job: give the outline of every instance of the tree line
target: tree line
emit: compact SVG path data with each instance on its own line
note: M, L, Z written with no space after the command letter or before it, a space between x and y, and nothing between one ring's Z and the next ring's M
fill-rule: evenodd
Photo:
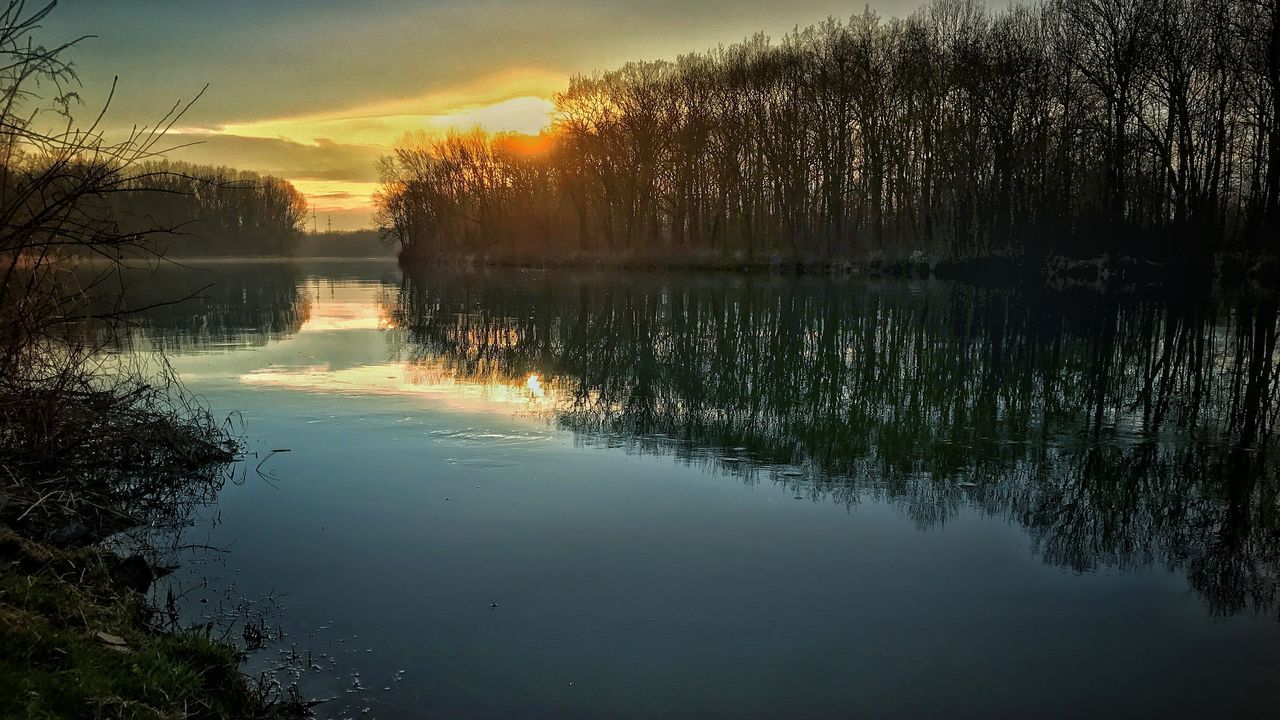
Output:
M172 161L142 163L110 197L111 211L122 232L145 234L158 252L173 256L240 255L292 256L303 238L310 210L306 197L285 179L224 167L210 167Z
M336 230L307 233L295 249L295 255L302 257L344 257L359 258L388 257L393 251L377 230L371 228L359 230Z
M1269 253L1280 224L1280 6L1277 0L1051 0L992 13L975 0L935 0L904 18L883 19L872 11L791 32L776 43L759 34L743 42L666 61L629 63L615 70L573 77L556 99L555 123L539 137L472 132L439 137L409 136L379 163L383 186L375 199L379 226L411 257L466 255L518 258L590 254L801 260L900 258L914 254L949 259L1114 253L1146 258L1203 261L1216 252Z

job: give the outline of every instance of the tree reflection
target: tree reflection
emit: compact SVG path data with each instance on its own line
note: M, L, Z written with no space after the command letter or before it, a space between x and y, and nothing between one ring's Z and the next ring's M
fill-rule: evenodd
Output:
M303 274L297 264L266 262L258 263L213 264L199 269L172 267L131 269L125 272L123 293L125 308L146 309L138 319L147 340L166 352L187 353L239 346L256 346L297 333L310 316L312 300L302 286ZM119 340L137 340L137 334Z
M664 453L739 475L747 482L776 481L798 493L851 505L869 497L895 504L922 528L939 527L961 507L975 506L1025 527L1044 561L1079 571L1159 565L1182 570L1216 614L1275 608L1280 557L1277 481L1269 454L1276 411L1276 299L1268 297L1148 298L955 285L599 274L570 280L563 274L504 272L463 273L424 269L406 277L391 314L406 334L412 361L443 365L460 376L523 378L536 371L558 399L557 421L584 443L619 445L633 452Z

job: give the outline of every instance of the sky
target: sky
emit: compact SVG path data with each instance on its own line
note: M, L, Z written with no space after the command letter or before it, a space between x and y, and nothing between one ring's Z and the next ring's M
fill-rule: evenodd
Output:
M69 52L83 83L81 116L96 115L117 81L105 127L114 134L156 123L175 104L190 100L208 86L167 139L176 148L173 158L279 175L292 181L313 202L321 228L350 229L370 226L370 196L377 184L375 161L409 130L444 131L479 126L494 131L535 132L550 122L552 94L565 88L571 75L612 68L630 60L673 59L681 53L734 43L760 30L777 39L792 28L861 12L864 3L827 0L660 0L623 2L616 0L61 0L36 37L45 46L92 34ZM880 0L870 5L883 16L906 14L923 0Z

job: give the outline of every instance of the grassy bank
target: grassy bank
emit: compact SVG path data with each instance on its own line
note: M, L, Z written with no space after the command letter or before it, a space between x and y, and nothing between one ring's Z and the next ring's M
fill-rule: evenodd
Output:
M215 641L203 630L164 631L153 624L156 614L142 593L145 570L100 548L60 549L26 540L8 528L0 528L0 699L0 716L18 718L275 718L300 716L301 703L276 701L266 687L252 683L239 671L239 657L231 646Z
M0 520L0 718L276 718L305 716L304 704L243 676L236 648L212 638L212 627L183 628L166 622L145 594L155 577L163 572L155 545L122 542L120 534L138 528L150 539L176 537L196 507L216 496L236 446L200 407L185 402L179 388L137 380L105 382L101 374L86 374L77 365L40 382L28 376L17 383L0 381Z

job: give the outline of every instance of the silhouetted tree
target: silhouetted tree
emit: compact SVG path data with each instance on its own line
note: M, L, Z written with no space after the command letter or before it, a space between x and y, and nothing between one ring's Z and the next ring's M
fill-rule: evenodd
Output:
M287 180L223 167L207 167L169 161L143 163L111 198L111 209L121 231L146 234L158 252L176 256L231 255L261 255L288 256L293 254L304 233L309 207L305 197Z
M556 99L556 123L542 137L522 140L537 152L505 153L516 137L475 132L442 138L410 137L382 165L379 223L409 257L450 256L553 260L570 252L640 258L714 258L778 262L905 257L917 252L948 259L1055 254L1090 256L1105 252L1198 264L1220 251L1272 251L1280 205L1280 126L1280 43L1275 0L1052 0L992 13L975 0L936 0L904 19L883 19L871 12L792 32L776 44L763 37L666 62L630 63L616 70L574 77Z

